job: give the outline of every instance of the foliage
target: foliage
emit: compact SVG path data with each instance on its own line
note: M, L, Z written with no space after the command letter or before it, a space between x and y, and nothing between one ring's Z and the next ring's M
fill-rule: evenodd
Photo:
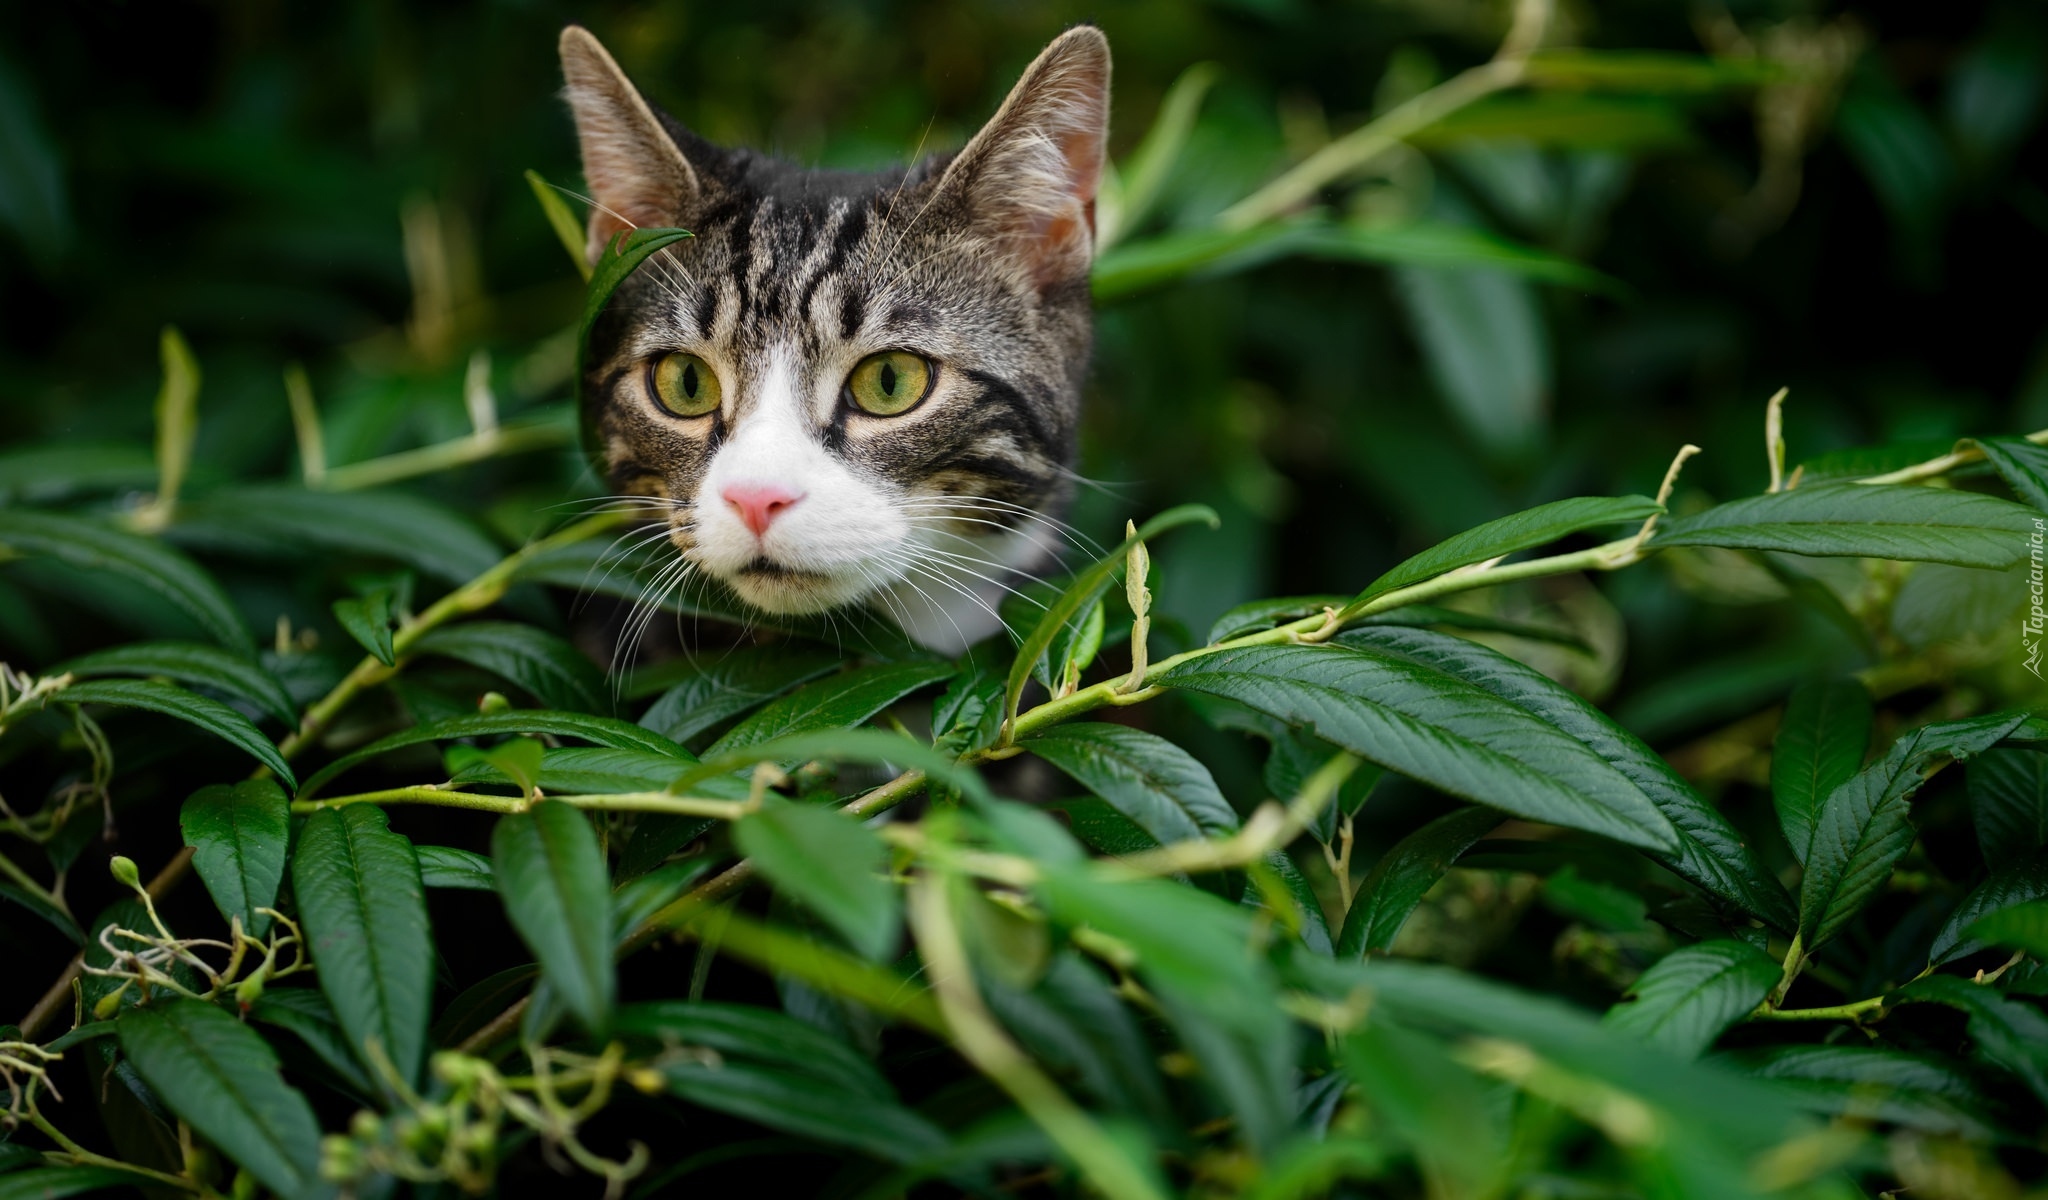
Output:
M1864 448L1836 398L1696 407L1719 473L1701 477L1672 415L1548 407L1562 381L1626 368L1620 329L1670 300L1654 246L1594 254L1598 229L1637 229L1621 195L1635 165L1707 170L1728 112L1755 109L1763 171L1714 218L1724 253L1740 255L1794 212L1801 161L1829 128L1869 180L1905 276L1941 270L1941 236L1967 185L1992 194L2032 124L2025 19L1988 20L1951 80L1954 127L1939 130L1846 21L1714 26L1709 55L1633 48L1525 3L1491 56L1439 79L1432 55L1472 57L1458 33L1416 33L1386 61L1373 118L1335 135L1290 100L1283 144L1228 63L1168 71L1138 50L1118 86L1158 104L1102 203L1103 390L1088 469L1157 477L1149 523L1084 496L1067 571L1009 609L1011 634L942 661L865 616L782 621L662 590L658 556L577 479L567 384L590 316L667 230L627 238L578 291L559 254L580 239L542 174L507 170L519 234L555 257L532 319L480 316L452 200L407 200L408 324L283 375L252 424L245 355L210 335L160 334L156 402L77 439L10 410L28 436L0 457L1 952L26 1019L0 1031L0 1198L130 1187L205 1195L517 1191L583 1173L614 1195L745 1180L840 1196L945 1191L1225 1195L2015 1196L2041 1180L2048 1119L2048 718L2038 714L2048 433L2007 437L1981 408L1904 401ZM0 65L0 129L30 168L0 178L0 217L52 277L77 255L56 161L12 81ZM1375 352L1343 343L1391 312L1415 335L1382 390L1442 402L1350 403ZM1388 535L1331 473L1370 487L1399 518ZM1739 471L1732 448L1762 416L1765 462ZM289 304L259 316L263 337L293 342ZM1819 381L1864 368L1814 359L1798 368ZM38 371L100 372L55 348ZM301 187L282 158L254 176Z

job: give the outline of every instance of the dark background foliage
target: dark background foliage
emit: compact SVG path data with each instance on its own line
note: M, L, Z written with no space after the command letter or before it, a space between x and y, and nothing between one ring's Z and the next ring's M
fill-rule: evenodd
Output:
M1451 139L1361 191L1352 205L1464 221L1581 260L1619 282L1609 293L1519 281L1425 313L1402 269L1297 260L1106 305L1083 447L1080 525L1100 538L1134 515L1192 498L1218 506L1225 526L1162 555L1162 610L1197 632L1228 605L1259 595L1353 591L1401 555L1482 520L1563 495L1649 491L1679 443L1702 444L1680 504L1757 490L1762 400L1783 385L1793 461L1838 448L2048 426L2048 347L2034 281L2048 264L2048 197L2038 125L2048 20L2034 4L1682 5L1616 2L1565 8L1564 37L1595 48L1699 51L1734 27L1794 58L1836 34L1865 48L1812 123L1809 154L1768 147L1758 131L1787 113L1753 88L1619 100L1575 122L1507 119L1506 138ZM1195 227L1336 132L1492 51L1508 15L1503 4L1244 2L1207 4L293 5L90 4L13 15L0 57L0 295L0 437L12 444L149 439L160 326L181 327L206 369L195 477L284 476L294 471L282 368L306 363L327 425L327 460L341 464L463 433L462 379L472 350L487 349L506 418L562 409L578 287L520 172L575 186L578 171L552 47L563 22L588 24L658 103L704 134L834 166L878 163L965 140L1047 38L1075 19L1100 22L1116 50L1113 155L1126 156L1179 72L1206 59L1223 71L1153 224ZM1633 637L1591 681L1644 733L1671 738L1748 710L1845 646L1784 605L1726 605L1727 591L1658 570L1602 582ZM518 535L594 486L574 452L506 458L418 484ZM0 636L15 657L46 662L94 643L93 631L0 591ZM1463 406L1437 383L1420 330L1434 319L1440 354L1490 364ZM1755 203L1773 153L1799 177L1781 220ZM329 621L311 593L249 602L305 626Z
M1163 639L1193 641L1229 606L1260 595L1354 591L1404 555L1478 522L1562 496L1651 492L1679 444L1700 443L1674 509L1760 490L1763 400L1782 385L1794 462L1850 446L1926 442L2048 426L2048 314L2038 297L2048 238L2040 112L2048 70L2048 15L2035 3L1692 6L1612 0L1566 6L1568 40L1596 48L1730 52L1736 38L1792 60L1841 44L1861 48L1838 85L1813 98L1801 138L1777 139L1797 106L1755 87L1597 101L1575 111L1515 110L1435 138L1345 194L1351 212L1475 226L1589 265L1612 282L1596 289L1488 274L1448 295L1419 269L1292 259L1105 304L1084 442L1077 525L1108 542L1127 517L1199 500L1224 514L1220 532L1183 534L1157 551ZM589 25L656 102L704 135L830 165L872 165L965 140L1044 41L1076 19L1101 23L1116 50L1113 157L1127 155L1184 68L1213 60L1222 73L1146 231L1195 228L1324 141L1492 52L1508 14L1491 3L838 3L740 5L92 3L13 10L0 46L0 442L44 448L151 439L160 327L178 325L204 365L194 482L296 475L283 372L303 362L324 415L329 463L361 461L465 432L464 376L485 369L506 420L563 421L580 288L520 172L575 186L576 154L552 55L563 22ZM1673 758L1781 861L1754 756L1724 755L1726 728L1811 673L1857 662L1858 647L1742 560L1674 554L1644 570L1492 597L1488 604L1569 624L1601 653L1558 669ZM596 488L575 451L563 445L414 481L516 541ZM107 598L37 564L0 566L0 658L40 666L104 643ZM1565 937L1600 902L1553 885L1528 937L1492 949L1484 970L1609 1002L1616 941ZM2015 699L2010 640L1980 647L2021 593L1885 633L1969 671L1993 698ZM350 563L316 574L229 582L258 628L279 615L346 648L326 606ZM1232 795L1259 791L1253 751L1207 740L1197 747ZM0 954L48 964L69 950L49 930L0 922ZM1399 791L1362 817L1360 859L1416 823ZM502 960L500 944L443 939L452 972L466 985ZM160 862L177 834L160 819L122 827L117 850ZM419 840L471 844L475 828L441 814L406 814ZM0 1014L23 1009L48 981L41 969L0 980ZM1440 958L1497 935L1476 918L1432 932ZM484 917L494 900L437 897L437 923ZM1968 833L1932 822L1926 853L1966 858ZM114 891L82 871L73 908L90 913ZM155 469L138 449L132 494L153 487ZM1163 704L1152 722L1194 726L1189 710ZM1937 815L1961 797L1937 787L1922 804ZM302 702L333 681L317 673L294 685ZM138 741L123 769L149 769L149 743Z

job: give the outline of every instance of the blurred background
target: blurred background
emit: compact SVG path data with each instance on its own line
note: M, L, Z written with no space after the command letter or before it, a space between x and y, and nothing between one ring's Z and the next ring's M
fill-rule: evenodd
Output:
M1116 50L1113 154L1125 168L1173 93L1194 118L1181 152L1155 164L1105 263L1098 351L1074 522L1099 539L1172 502L1204 500L1226 516L1219 533L1179 535L1155 552L1167 637L1198 638L1226 607L1259 595L1353 591L1411 551L1478 522L1563 495L1651 492L1680 444L1703 445L1673 503L1681 509L1763 488L1765 399L1784 386L1791 458L1825 474L1843 447L1891 446L1863 464L1928 458L1959 436L2048 427L2048 201L2040 127L2048 13L2039 3L1565 2L1545 44L1643 53L1642 67L1486 97L1312 196L1356 235L1345 251L1224 253L1148 287L1142 255L1212 228L1231 205L1349 131L1493 54L1512 16L1500 0L930 2L205 4L93 2L14 9L0 38L0 490L22 500L148 493L161 327L181 328L204 374L190 487L301 474L286 378L300 364L330 470L466 435L480 398L529 448L407 482L519 539L597 489L569 440L568 387L581 284L523 172L572 188L580 182L553 49L565 21L592 27L654 101L706 136L828 165L877 165L966 140L1046 40L1077 19L1100 23ZM1473 601L1564 626L1593 653L1523 647L1663 746L1757 710L1804 673L1873 659L1870 633L1821 606L1772 603L1819 580L1852 608L1870 593L1857 565L1666 554L1655 568ZM2017 656L2001 632L2023 588L1935 568L1915 574L1878 638L1950 671L1982 668L2015 687ZM0 570L0 652L34 665L97 643L15 578ZM324 593L251 595L249 610L326 623ZM86 581L72 588L85 610L110 602Z

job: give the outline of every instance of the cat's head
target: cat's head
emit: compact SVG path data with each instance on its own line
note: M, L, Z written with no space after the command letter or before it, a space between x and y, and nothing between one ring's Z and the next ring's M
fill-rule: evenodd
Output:
M1049 521L1064 502L1091 336L1088 277L1094 242L1094 203L1104 158L1110 65L1107 40L1090 26L1060 36L1029 67L999 111L963 150L876 175L804 170L749 150L714 147L649 105L590 33L572 25L559 43L593 208L587 246L594 262L622 229L679 226L695 234L655 256L627 279L592 332L585 362L585 420L615 493L650 498L683 560L764 611L799 614L864 602L889 612L927 644L957 646L992 631L995 585L1050 558Z

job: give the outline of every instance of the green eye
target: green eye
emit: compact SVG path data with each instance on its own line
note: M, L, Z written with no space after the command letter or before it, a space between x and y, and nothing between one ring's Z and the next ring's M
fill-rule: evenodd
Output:
M653 369L653 390L659 405L677 417L694 417L706 415L718 409L721 398L721 389L717 375L704 360L695 355L680 352L669 354L657 362Z
M936 372L933 364L921 356L905 351L888 351L869 356L857 365L847 380L847 392L852 402L865 412L878 416L894 416L909 411L922 401L930 392Z

